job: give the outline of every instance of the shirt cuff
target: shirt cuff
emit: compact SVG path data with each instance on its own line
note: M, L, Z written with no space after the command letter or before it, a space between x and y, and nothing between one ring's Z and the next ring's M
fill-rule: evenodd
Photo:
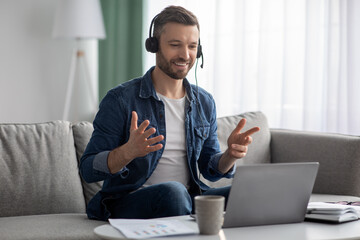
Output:
M220 159L221 158L223 153L218 153L220 154L216 154L210 162L210 169L212 169L213 173L219 177L221 177L232 178L235 173L236 169L236 162L233 166L227 173L224 173L224 174L219 171L218 166Z
M111 151L105 151L98 153L95 157L93 161L93 169L107 174L110 174L110 171L108 167L108 156L110 152Z

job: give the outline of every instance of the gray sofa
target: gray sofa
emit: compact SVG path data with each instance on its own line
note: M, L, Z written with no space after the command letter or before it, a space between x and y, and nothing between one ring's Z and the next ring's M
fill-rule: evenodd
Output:
M32 124L0 124L0 239L97 239L93 232L94 228L105 223L100 221L88 220L85 211L86 205L91 198L101 187L101 182L89 184L82 181L78 171L78 161L92 133L92 126L88 121L75 124L64 121L52 121L52 122ZM226 138L242 117L247 119L247 128L254 126L259 126L261 131L253 135L254 142L250 145L248 155L243 159L239 160L237 164L316 161L321 162L311 201L348 200L360 200L360 137L335 134L315 133L276 129L269 129L266 117L260 112L250 112L240 115L218 118L218 132L221 149L226 149ZM231 179L226 179L210 184L215 187L231 184Z

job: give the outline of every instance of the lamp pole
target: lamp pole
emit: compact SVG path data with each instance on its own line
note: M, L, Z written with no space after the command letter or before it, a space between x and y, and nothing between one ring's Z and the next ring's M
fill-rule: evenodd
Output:
M76 39L76 47L75 47L71 57L70 69L65 99L65 103L63 113L63 120L69 120L70 109L72 105L72 99L74 92L74 87L76 80L75 78L76 72L80 70L80 65L84 69L83 73L85 78L88 91L92 100L92 107L97 105L96 93L92 84L88 65L86 57L85 51L80 48L80 41L86 39L103 39L106 37L101 8L99 0L58 0L53 30L53 37L58 38Z

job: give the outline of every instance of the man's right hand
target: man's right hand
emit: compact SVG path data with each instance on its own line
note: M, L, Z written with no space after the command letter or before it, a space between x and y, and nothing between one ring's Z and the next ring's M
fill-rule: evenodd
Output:
M158 143L164 139L163 134L152 138L148 138L156 132L156 128L151 128L147 130L146 129L150 124L149 120L146 120L141 123L139 127L137 125L138 117L137 113L133 110L132 115L130 131L130 137L126 145L128 145L127 152L127 158L133 159L138 157L142 157L148 154L148 153L160 150L163 146L162 144Z
M146 120L140 124L140 126L137 125L138 117L137 113L133 110L132 114L130 130L130 136L128 142L120 146L109 153L108 160L108 166L111 173L115 173L119 171L134 159L138 157L142 157L147 155L148 153L160 150L164 146L160 143L164 138L163 134L152 138L148 138L156 132L156 128L150 128L146 130L150 123L149 120Z

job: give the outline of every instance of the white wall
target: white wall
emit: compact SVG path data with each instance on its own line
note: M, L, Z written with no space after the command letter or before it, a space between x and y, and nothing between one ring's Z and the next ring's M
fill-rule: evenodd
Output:
M71 40L55 39L52 38L52 32L53 20L58 0L0 0L0 123L9 122L40 122L52 120L62 119L65 97L70 66L70 61L75 42ZM97 76L96 62L94 57L91 61L92 81L97 82L94 76ZM73 98L73 102L82 100L75 99L77 95L82 95L75 92ZM90 44L90 48L94 49L94 39ZM93 52L89 54L96 57L96 53ZM76 119L79 120L92 120L90 119Z

